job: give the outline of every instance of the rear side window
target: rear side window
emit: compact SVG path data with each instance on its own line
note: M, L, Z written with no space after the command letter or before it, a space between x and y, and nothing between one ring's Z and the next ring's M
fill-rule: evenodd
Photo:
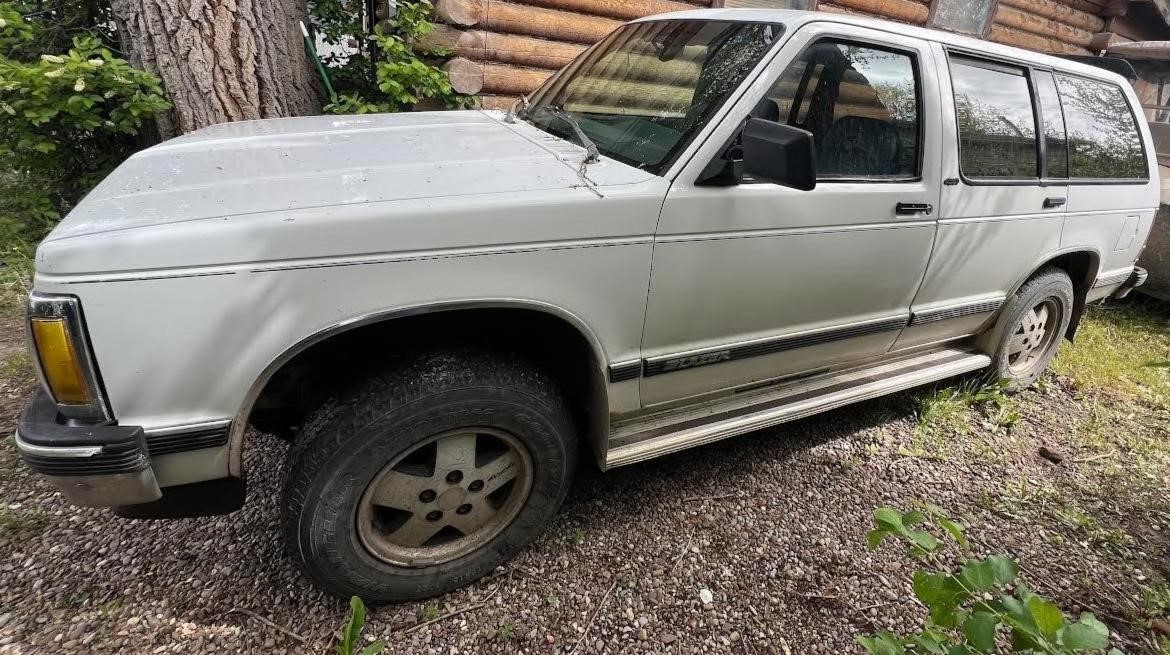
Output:
M817 176L820 180L864 179L905 180L919 176L920 94L915 60L910 54L864 45L826 40L811 45L788 67L752 113L754 117L767 119L806 129L813 134L816 146Z
M1037 72L1034 77L1036 92L1040 104L1043 125L1045 148L1046 178L1065 178L1069 177L1068 156L1068 146L1065 122L1057 89L1052 73L1046 72Z
M1141 141L1133 113L1125 96L1119 87L1105 82L1061 75L1057 75L1056 80L1068 128L1070 177L1081 179L1148 179L1148 170Z
M1039 177L1036 123L1028 80L1023 69L956 58L952 58L950 64L960 143L960 164L962 173L970 179L1030 179Z

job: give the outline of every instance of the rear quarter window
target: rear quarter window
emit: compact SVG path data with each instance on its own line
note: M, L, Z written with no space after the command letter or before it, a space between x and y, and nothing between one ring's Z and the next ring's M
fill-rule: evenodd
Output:
M1132 110L1126 97L1120 88L1110 83L1058 74L1056 78L1066 121L1069 147L1069 174L1072 179L1148 179L1148 168L1141 139Z

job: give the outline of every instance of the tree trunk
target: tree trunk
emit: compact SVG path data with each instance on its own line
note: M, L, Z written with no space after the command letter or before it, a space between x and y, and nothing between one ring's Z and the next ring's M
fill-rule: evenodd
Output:
M321 108L318 84L303 44L297 21L306 20L306 0L111 0L122 44L132 64L158 75L173 106L170 115L159 120L159 132L165 138L221 122L312 114Z

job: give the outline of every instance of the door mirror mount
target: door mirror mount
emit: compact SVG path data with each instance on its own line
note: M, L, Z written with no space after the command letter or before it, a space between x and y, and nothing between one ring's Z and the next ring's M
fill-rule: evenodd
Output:
M710 161L698 177L695 184L703 186L734 186L742 183L745 177L757 181L777 184L801 190L811 190L816 187L813 135L805 130L763 119L749 118L740 132L727 144L722 155Z

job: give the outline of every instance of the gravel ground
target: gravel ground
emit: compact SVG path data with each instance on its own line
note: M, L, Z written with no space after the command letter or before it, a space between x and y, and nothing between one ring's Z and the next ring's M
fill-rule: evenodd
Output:
M541 539L489 579L433 601L372 609L366 635L384 639L392 653L827 653L861 652L854 638L881 629L909 632L922 618L908 587L914 564L891 544L871 553L863 543L874 507L928 500L965 519L978 552L999 551L1021 559L1028 582L1073 613L1089 608L1107 621L1126 651L1160 653L1147 623L1153 611L1143 593L1170 578L1170 505L1166 451L1136 449L1133 444L1169 442L1167 410L1079 391L1071 381L1052 377L1043 390L1012 397L1020 419L1008 427L975 411L966 427L924 431L918 409L931 390L920 390L604 474L584 470L555 522ZM103 511L71 507L19 465L10 439L0 446L0 653L329 652L347 607L310 587L284 555L277 528L281 441L255 434L245 456L250 483L247 507L229 516L156 522L119 519ZM9 435L29 383L17 377L0 382L0 427ZM14 321L0 331L0 355L19 347ZM1060 465L1037 455L1041 445L1059 454ZM1103 444L1091 449L1082 437L1089 427Z

